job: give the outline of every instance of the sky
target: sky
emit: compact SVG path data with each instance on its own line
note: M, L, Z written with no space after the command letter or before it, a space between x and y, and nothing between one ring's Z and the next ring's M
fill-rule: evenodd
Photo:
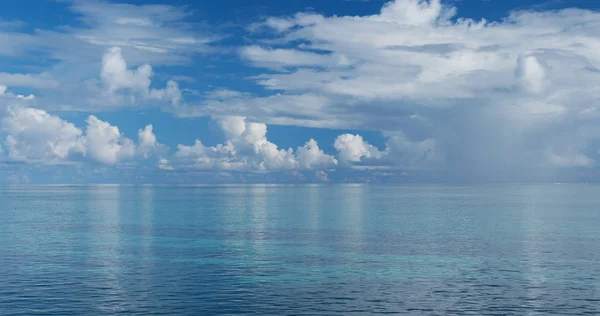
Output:
M0 184L19 183L64 184L106 183L145 184L266 183L316 183L341 182L396 183L597 182L600 175L600 1L423 0L278 0L164 1L28 0L3 3L0 12Z

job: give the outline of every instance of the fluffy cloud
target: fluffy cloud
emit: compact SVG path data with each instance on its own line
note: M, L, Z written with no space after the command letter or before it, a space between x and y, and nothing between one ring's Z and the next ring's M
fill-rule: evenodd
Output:
M66 161L74 156L83 155L85 152L86 146L82 131L73 124L65 121L58 117L50 114L42 110L31 108L18 108L14 109L10 109L2 121L3 130L9 135L6 136L5 143L8 154L11 159L24 161L44 161L53 162Z
M403 133L397 133L389 136L386 142L386 149L382 151L365 141L361 135L343 134L338 136L335 141L334 146L338 152L338 156L341 162L348 166L372 168L374 167L397 168L405 170L409 170L435 167L442 160L437 151L436 141L432 139L426 139L422 141L415 141L409 140Z
M153 155L161 155L165 153L168 149L165 145L159 143L155 134L154 133L152 125L148 125L144 128L138 130L138 144L136 150L136 154L144 158L147 158Z
M92 115L88 117L85 132L73 124L43 110L32 108L16 107L18 108L9 108L2 120L2 130L6 134L5 144L8 155L12 160L47 163L62 163L87 160L103 164L112 165L132 159L137 152L145 158L149 157L152 153L163 146L158 143L150 125L139 131L139 146L135 145L133 141L125 137L118 128Z
M303 122L295 114L270 111L278 105L262 101L260 110L252 111L239 104L236 108L262 121L296 125L319 126L319 117L335 117L335 127L379 130L389 137L386 150L380 152L366 145L363 140L345 135L336 141L341 161L354 163L378 156L377 161L387 160L390 166L419 168L434 165L441 169L488 176L493 172L500 176L510 173L518 175L537 169L594 166L598 134L589 131L598 121L600 58L600 38L597 31L600 12L576 9L543 12L537 11L515 11L502 20L491 22L460 18L456 9L437 0L394 0L384 5L378 14L362 16L325 16L313 13L299 13L289 17L271 17L253 30L263 31L262 46L252 45L241 50L242 57L254 66L270 70L252 79L282 99L300 98L317 94L323 101L311 116ZM227 100L223 108L235 104L235 100ZM251 97L245 104L254 104ZM577 147L568 145L577 141ZM262 96L258 100L271 98Z
M326 154L319 148L317 142L313 139L308 140L304 146L298 148L296 152L297 160L298 164L301 169L306 169L325 168L337 164L337 160Z
M215 169L245 171L256 171L327 168L335 166L338 162L335 158L324 153L318 146L317 142L312 139L294 153L293 149L279 149L277 145L269 141L266 136L267 132L267 125L262 123L247 122L245 117L219 117L218 124L227 139L225 143L214 146L206 146L198 139L193 146L179 145L173 161L174 167L200 169ZM168 161L162 161L161 166L171 166Z
M87 119L87 125L85 138L86 144L86 154L91 158L103 164L115 164L123 160L131 159L135 153L135 146L133 141L123 136L117 127L111 125L107 122L102 121L92 115Z
M291 16L271 17L252 25L252 44L234 50L249 66L263 68L262 73L248 78L264 89L250 93L220 89L205 94L180 87L175 81L157 82L153 71L169 71L175 68L154 68L150 66L187 65L197 54L208 52L215 37L204 35L199 25L191 22L187 8L162 5L129 5L95 1L71 1L65 5L79 20L81 25L49 30L24 31L25 23L0 23L0 38L11 45L0 46L0 55L16 63L30 56L44 56L30 60L31 69L52 66L45 72L0 72L0 108L9 110L2 120L3 150L10 158L27 161L60 162L87 160L109 165L138 158L159 157L158 168L166 170L191 168L253 171L342 168L431 169L454 172L457 177L481 176L487 178L551 173L558 168L594 168L597 164L600 133L597 127L600 119L600 59L599 12L576 9L549 11L516 11L497 21L464 19L450 3L437 0L393 0L383 5L378 13L359 16L326 16L314 13L298 13ZM117 128L90 115L85 127L79 127L45 111L66 110L93 112L122 107L160 107L179 116L215 116L227 141L211 147L199 140L193 145L179 145L176 154L167 157L165 147L158 143L151 125L138 131L137 145ZM386 139L384 148L377 149L359 135L343 134L335 140L336 157L324 152L313 139L296 149L282 149L267 139L267 124L379 131ZM315 173L315 178L327 178L327 174ZM19 90L8 91L6 84Z
M375 147L367 142L363 140L362 136L358 135L344 134L337 137L334 144L335 149L339 152L339 157L341 161L346 162L359 162L363 158L378 158L382 156L382 153Z
M108 95L113 98L120 98L113 102L125 103L123 98L128 99L133 104L139 102L136 98L140 98L144 101L149 99L154 100L167 100L173 105L178 105L181 100L182 96L177 83L173 81L168 81L167 86L163 89L151 89L152 67L148 64L144 64L135 69L128 69L127 64L122 55L120 47L112 47L104 55L102 61L102 68L100 77Z
M53 5L65 10L65 25L48 29L33 27L25 22L1 22L0 35L2 42L11 44L0 47L0 54L12 65L28 65L18 73L0 72L0 85L27 88L40 99L36 107L48 110L99 112L107 108L178 105L183 99L182 92L175 81L168 80L163 88L156 88L156 82L150 82L153 72L150 66L189 65L195 57L211 50L210 46L218 37L205 31L205 26L190 20L192 14L187 7L174 5L135 5L93 0L95 1L68 1ZM29 73L30 69L45 69L42 73ZM103 65L98 65L104 52ZM102 67L102 75L97 73Z

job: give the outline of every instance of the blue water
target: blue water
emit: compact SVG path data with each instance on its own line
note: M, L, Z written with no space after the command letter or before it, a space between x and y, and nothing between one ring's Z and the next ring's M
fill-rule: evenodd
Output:
M600 185L422 186L327 185L323 186L242 186L214 187L106 186L20 186L0 188L0 315L106 315L118 313L148 315L222 315L243 314L266 315L364 315L381 313L420 315L600 315Z

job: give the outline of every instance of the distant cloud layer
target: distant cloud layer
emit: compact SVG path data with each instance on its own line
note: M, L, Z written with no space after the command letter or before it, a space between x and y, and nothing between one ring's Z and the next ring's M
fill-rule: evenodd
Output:
M0 55L11 60L42 54L55 62L42 72L0 70L0 157L5 161L35 165L66 164L111 165L149 163L158 172L197 170L261 172L288 170L310 171L318 181L329 181L330 170L383 170L438 173L452 179L518 179L553 174L558 170L595 170L600 152L600 12L578 9L547 11L516 11L499 21L462 19L456 8L438 0L397 0L386 3L377 14L357 16L331 16L301 12L288 16L267 17L245 26L245 41L228 51L218 46L224 35L209 35L199 24L190 22L191 10L171 5L134 5L92 1L72 1L66 7L81 20L82 26L25 32L20 23L0 24L0 37L8 44L0 46ZM226 141L210 147L205 140L169 147L159 142L161 132L148 125L139 129L137 141L127 138L118 128L90 114L82 128L52 113L62 112L91 112L160 108L165 114L183 118L211 116ZM153 67L191 65L197 55L228 54L254 71L240 76L260 87L260 92L220 86L206 93L192 89L195 79L169 68L157 76ZM314 136L306 135L305 144L296 148L282 148L268 139L267 126L271 124L333 129L378 131L386 138L381 149L373 145L358 132L340 132L333 144L318 144Z
M388 159L390 165L404 166L432 162L422 156L435 153L438 169L482 173L529 172L533 169L546 169L593 166L598 157L598 139L597 122L600 70L600 41L599 32L600 13L576 9L543 12L529 11L514 12L499 23L459 18L456 9L436 1L398 0L386 3L379 14L364 16L326 16L303 12L289 17L272 17L254 26L263 36L257 44L241 48L241 56L254 65L271 70L254 78L257 83L288 98L298 98L317 95L323 99L319 110L312 115L309 125L327 124L334 113L337 127L381 130L396 146L394 159ZM342 153L346 159L374 156L367 147L349 143ZM265 116L262 120L284 122L286 118ZM303 124L303 122L287 118L291 124Z

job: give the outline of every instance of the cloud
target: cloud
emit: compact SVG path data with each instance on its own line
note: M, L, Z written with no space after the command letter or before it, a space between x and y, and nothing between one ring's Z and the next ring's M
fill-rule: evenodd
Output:
M41 101L34 106L48 110L99 112L108 108L112 110L119 107L166 106L177 106L184 99L177 82L168 79L163 89L156 88L156 82L150 82L155 70L150 67L189 65L199 56L212 51L211 45L219 38L214 31L208 32L205 24L196 22L188 7L175 5L136 5L93 0L89 1L76 1L61 1L54 5L67 12L63 15L65 25L45 29L31 26L24 22L3 23L0 27L0 41L11 44L0 47L0 53L13 67L28 66L18 72L5 71L0 74L0 85L33 89L25 94L34 93ZM32 73L29 69L44 69L39 73ZM161 78L169 76L160 70ZM103 69L102 74L98 75L98 69Z
M343 65L347 62L342 58L336 58L327 54L319 54L312 52L306 52L294 49L266 49L255 45L242 48L240 53L242 57L252 62L256 65L278 70L284 67L315 66L332 65L339 64Z
M423 1L425 0L405 0L401 1L391 1L385 4L381 10L381 14L370 17L376 21L391 22L414 26L424 26L431 25L441 20L445 22L444 18L449 18L454 14L454 10L451 8L444 8L439 0Z
M338 156L342 162L358 162L365 158L378 158L382 156L382 153L375 147L367 142L363 140L362 136L358 135L344 134L337 137L334 144L335 149L339 152Z
M87 120L86 137L86 152L89 157L103 164L115 164L123 160L127 160L133 158L135 154L135 147L134 142L122 135L118 128L91 115Z
M317 142L313 139L308 140L304 146L298 148L296 152L297 159L299 168L304 169L308 169L325 168L337 165L337 160L331 156L326 154L319 148Z
M26 100L37 99L33 106L48 110L98 112L117 109L126 107L131 108L163 107L177 108L186 103L177 82L169 79L163 88L155 88L156 84L152 79L154 75L152 66L144 63L136 68L130 68L123 56L121 48L117 47L111 47L105 51L104 55L100 58L102 62L100 72L84 79L78 79L76 75L66 74L60 82L54 79L55 75L48 73L32 75L0 73L0 81L12 82L17 86L42 89L37 96L30 94L26 96L9 92L6 86L0 84L0 97L16 98Z
M82 23L79 27L71 27L60 30L38 30L35 34L36 44L54 58L71 62L75 60L80 61L94 61L98 53L115 46L121 47L130 61L136 66L145 63L160 64L182 64L189 63L192 55L204 52L210 49L208 45L219 37L209 34L203 25L191 21L192 13L185 6L167 5L139 5L98 1L80 1L76 0L68 2L66 9ZM31 44L26 42L21 45L31 49Z
M316 177L318 181L323 182L329 182L331 181L328 176L328 175L325 171L321 170L317 170L316 172L315 170L315 177Z
M7 111L2 120L3 152L13 160L50 163L82 161L113 165L156 156L158 168L166 170L223 170L252 171L345 169L398 169L389 174L400 174L406 170L433 170L455 178L518 178L525 175L554 174L557 169L596 168L600 145L598 122L600 118L600 41L597 35L600 12L588 10L515 11L494 22L463 18L450 2L435 0L396 0L385 3L377 13L354 16L332 15L299 12L289 16L266 17L261 23L252 23L248 44L232 50L253 69L238 69L262 90L238 91L227 88L228 81L219 81L220 88L205 93L192 91L184 85L194 82L188 77L169 74L177 66L188 65L210 51L218 36L208 35L203 24L194 22L188 7L165 5L133 5L99 1L70 1L61 3L80 21L77 25L33 30L24 22L0 22L0 41L11 44L0 47L0 53L13 67L0 74L0 108ZM91 115L81 128L53 114L55 110L97 112L125 108L135 109L157 107L181 117L211 116L217 121L227 141L211 147L199 140L192 145L179 145L175 154L169 157L165 146L158 143L152 125L139 129L136 142L126 137L118 128ZM325 153L311 137L302 147L283 149L267 139L267 124L344 129L333 145L337 153ZM355 132L362 130L379 131L386 141L379 149ZM28 65L15 73L9 72L20 65ZM171 79L181 78L182 88Z
M522 84L526 90L532 93L538 93L542 92L544 83L545 75L545 71L543 67L539 62L535 56L520 56L518 60L517 77L521 80Z
M579 9L567 9L552 11L516 11L496 22L461 18L456 8L436 0L395 0L385 4L377 14L358 16L328 16L312 13L299 13L286 17L268 17L262 25L253 25L259 40L241 50L241 57L253 66L265 68L265 72L251 78L271 95L258 97L246 96L242 104L235 99L221 101L219 111L233 105L247 116L269 123L326 127L330 118L336 128L378 130L388 137L386 150L379 152L378 164L384 161L391 167L429 168L433 166L456 177L501 177L543 173L551 174L555 168L593 167L597 156L598 135L588 131L598 123L600 63L600 42L596 36L600 12ZM338 142L340 162L363 163L378 153L354 137L344 136ZM309 96L317 96L324 101L308 115L299 120L299 113L274 111L280 103L267 101L271 98L303 100ZM305 102L292 109L311 107L311 102ZM567 141L578 142L577 149L569 148ZM208 113L213 110L208 104L204 109Z
M8 156L11 160L38 163L67 163L81 161L87 161L109 165L114 165L127 160L132 160L137 152L143 158L147 158L158 152L164 145L159 144L150 125L139 131L139 145L135 145L133 141L123 135L117 127L90 115L86 121L85 132L71 123L40 109L21 107L8 109L2 120L2 131L6 134L5 143Z
M158 163L157 166L159 169L167 171L171 171L174 170L174 167L170 165L169 160L165 158L161 158Z
M2 120L2 128L8 135L6 136L5 143L9 157L14 160L27 161L60 162L68 160L75 156L84 155L86 148L86 144L82 135L82 131L73 124L65 121L58 117L50 114L42 110L31 108L17 108L15 109L9 109L8 113Z
M260 171L306 169L327 168L335 166L338 162L335 158L324 153L318 146L317 142L311 139L305 145L298 148L295 154L293 149L279 149L277 145L267 140L267 125L262 123L247 122L245 117L223 117L218 119L218 124L227 139L225 143L214 146L205 146L199 139L191 146L179 145L174 157L170 162L164 161L162 165L177 168L201 169L210 170Z
M133 70L128 69L127 64L122 55L120 47L111 47L104 55L102 59L102 68L100 77L104 85L105 91L111 98L129 98L134 105L138 101L136 96L144 101L149 99L160 100L167 100L173 105L178 105L181 100L182 96L177 83L173 81L168 81L167 86L163 89L151 89L152 67L148 64L144 64Z
M585 155L581 153L577 152L570 152L559 154L556 153L551 150L547 151L548 158L551 163L557 166L564 167L589 167L594 165L594 161Z
M152 69L150 65L144 64L133 70L128 70L127 65L121 54L121 49L118 47L111 47L104 55L102 59L102 63L101 78L106 87L109 92L114 92L120 89L129 89L147 94L149 94L150 78L152 75Z
M199 104L182 104L178 107L170 110L179 117L191 117L212 116L216 117L237 116L259 118L267 124L290 125L296 125L314 127L325 127L334 128L341 125L334 113L327 113L325 108L330 105L330 99L324 96L308 93L300 95L289 95L277 94L265 97L258 97L254 95L231 90L218 89L209 93L204 101Z
M347 166L354 167L377 168L392 168L406 170L414 170L437 167L439 163L443 161L443 157L439 157L436 141L432 139L427 139L420 141L414 141L407 138L404 134L396 132L394 135L387 135L386 148L383 152L367 142L358 134L343 134L338 136L335 141L334 147L338 152L338 159Z
M45 89L53 89L59 87L59 83L57 80L53 79L51 75L47 74L17 74L2 72L0 72L0 84L7 86L28 87L32 88Z
M147 158L153 155L160 155L164 153L168 148L164 145L159 143L156 136L153 131L153 125L148 125L143 129L138 129L138 144L136 150L136 154L142 156L143 158Z
M24 101L31 100L32 100L36 97L32 94L27 95L27 96L19 94L15 94L9 91L8 92L8 87L4 85L0 85L0 98L13 99L26 100Z

